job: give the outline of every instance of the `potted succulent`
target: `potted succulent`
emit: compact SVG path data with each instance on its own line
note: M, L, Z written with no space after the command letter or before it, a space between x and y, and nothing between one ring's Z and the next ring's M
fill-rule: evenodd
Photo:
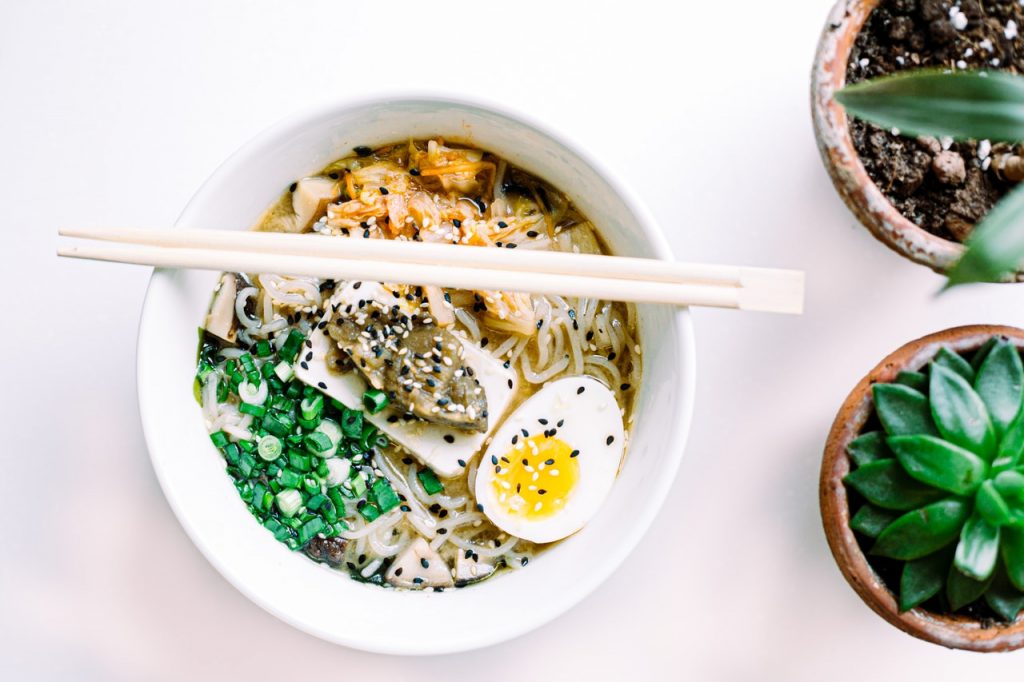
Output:
M822 156L839 193L858 218L877 238L907 257L940 273L949 273L964 255L964 242L973 247L991 222L993 207L1011 193L1024 176L1024 127L1021 122L1022 89L1016 78L998 76L998 69L1024 72L1024 5L1004 0L839 0L822 35L812 76L812 106L815 131ZM1017 249L989 248L987 254L977 253L971 266L959 268L955 282L1024 279L1019 267L1024 251L1024 227ZM937 75L913 73L928 67L954 72L940 75L932 88L921 92L915 78ZM973 86L983 68L996 78L988 89ZM1003 222L1014 222L1019 211L1003 211ZM966 72L959 87L949 85ZM905 82L898 75L913 72ZM999 261L984 262L995 253Z
M825 447L820 483L821 513L830 548L846 579L870 607L889 622L919 638L949 647L981 651L1002 651L1024 647L1024 408L1023 330L1009 327L971 326L951 329L913 341L888 356L855 387L838 413Z

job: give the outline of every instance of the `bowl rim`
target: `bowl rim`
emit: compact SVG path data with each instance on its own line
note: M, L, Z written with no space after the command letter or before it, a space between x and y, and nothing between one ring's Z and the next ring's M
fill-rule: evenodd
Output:
M822 31L813 62L810 93L813 128L821 157L836 190L855 217L877 239L899 254L940 274L944 274L957 263L965 251L963 244L934 235L905 217L885 195L868 174L853 144L845 111L833 98L834 93L845 85L847 64L854 42L880 0L836 0ZM1024 269L1003 281L1024 281Z
M955 327L932 333L906 343L882 359L853 389L840 407L827 439L822 459L819 484L819 505L823 527L833 558L847 582L873 611L891 624L914 637L950 648L974 651L1008 651L1024 647L1024 615L1020 615L1014 623L984 627L981 621L966 616L934 612L919 608L900 613L897 598L873 569L849 526L850 508L843 479L851 468L846 446L858 435L874 409L870 388L874 383L891 383L901 370L920 368L944 346L956 351L976 350L991 336L1007 336L1024 351L1024 329L1008 326L975 324Z
M137 335L136 384L139 414L149 457L164 497L187 536L205 558L234 588L268 613L302 631L326 641L369 652L398 655L432 655L454 653L486 647L519 637L557 618L585 598L617 570L648 531L676 479L692 424L696 386L696 355L694 323L689 309L681 306L671 317L671 331L680 343L676 381L681 383L681 393L669 436L670 450L648 492L651 503L632 525L632 532L614 544L601 568L588 570L566 597L545 611L532 612L501 628L491 628L444 647L420 648L413 642L384 641L355 632L339 634L304 621L274 606L254 590L204 542L198 529L185 521L182 496L170 482L156 452L161 446L151 438L153 420L158 419L158 410L146 400L148 322L155 313L151 304L154 287L171 273L158 267L152 273L144 296ZM527 113L483 97L432 90L428 91L407 90L385 91L358 96L323 99L281 119L241 144L201 183L175 222L176 228L188 219L204 190L220 177L238 172L246 156L273 140L292 134L327 117L347 110L410 102L428 102L474 108L501 116L541 133L577 156L611 187L632 214L658 260L675 259L666 238L647 206L620 176L563 131L542 122Z

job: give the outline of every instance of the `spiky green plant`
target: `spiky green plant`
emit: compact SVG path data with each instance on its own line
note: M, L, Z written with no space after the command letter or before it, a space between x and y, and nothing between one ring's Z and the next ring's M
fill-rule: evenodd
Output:
M924 69L861 82L845 87L834 97L852 115L886 128L896 128L903 134L1016 143L1024 141L1024 76L1006 73L981 71L951 72ZM947 287L965 283L1002 281L1017 272L1024 263L1024 182L997 204L974 229L966 242L967 252L948 273Z
M940 607L954 612L982 598L1000 617L1013 621L1024 607L1024 366L1017 348L1005 339L994 337L968 358L944 347L921 372L901 372L895 382L873 386L874 409L882 429L863 433L849 444L848 453L855 468L844 480L865 502L850 520L850 527L871 542L869 555L903 562L898 594L901 611L909 610L937 596Z

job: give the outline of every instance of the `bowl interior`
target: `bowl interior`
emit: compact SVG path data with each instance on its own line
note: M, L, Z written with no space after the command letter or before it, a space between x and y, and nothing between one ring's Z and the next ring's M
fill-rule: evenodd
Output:
M664 306L641 306L640 317L644 379L637 398L637 421L628 456L612 494L600 513L580 532L537 558L529 567L477 585L441 593L403 593L357 583L282 546L249 515L224 471L223 461L210 442L192 393L197 328L202 322L217 275L209 272L156 270L147 293L139 335L138 382L141 415L153 464L169 502L192 540L224 576L252 600L293 625L326 639L368 650L396 653L436 653L463 650L507 639L550 620L587 594L617 567L650 524L675 475L689 425L694 385L693 341L689 313ZM436 135L486 148L545 179L567 193L595 223L612 251L622 255L671 258L662 237L632 196L591 161L536 126L492 108L448 99L412 98L332 106L283 122L246 145L214 173L193 199L177 223L182 227L248 229L285 186L356 147Z

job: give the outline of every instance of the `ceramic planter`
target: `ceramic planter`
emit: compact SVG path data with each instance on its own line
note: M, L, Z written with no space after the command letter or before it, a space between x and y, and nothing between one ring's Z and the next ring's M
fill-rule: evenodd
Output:
M850 512L844 478L851 469L846 447L861 431L873 412L871 384L893 382L900 371L920 370L944 345L958 352L974 351L993 335L1005 336L1024 349L1024 330L1002 326L974 325L948 329L908 343L885 358L857 384L840 409L829 434L824 453L819 488L820 506L825 533L832 553L845 578L868 606L890 623L915 637L947 647L977 651L1007 651L1024 647L1024 613L1012 624L979 620L965 616L935 613L919 608L900 614L897 598L886 586L869 563L849 525Z
M848 59L854 43L861 29L880 0L838 0L829 17L819 43L813 68L811 98L813 121L817 143L825 165L840 196L859 220L875 237L900 254L939 273L944 273L959 260L964 251L963 245L934 235L905 218L870 178L853 145L845 112L833 99L834 93L844 86ZM1017 280L1024 279L1024 274L1018 273Z

